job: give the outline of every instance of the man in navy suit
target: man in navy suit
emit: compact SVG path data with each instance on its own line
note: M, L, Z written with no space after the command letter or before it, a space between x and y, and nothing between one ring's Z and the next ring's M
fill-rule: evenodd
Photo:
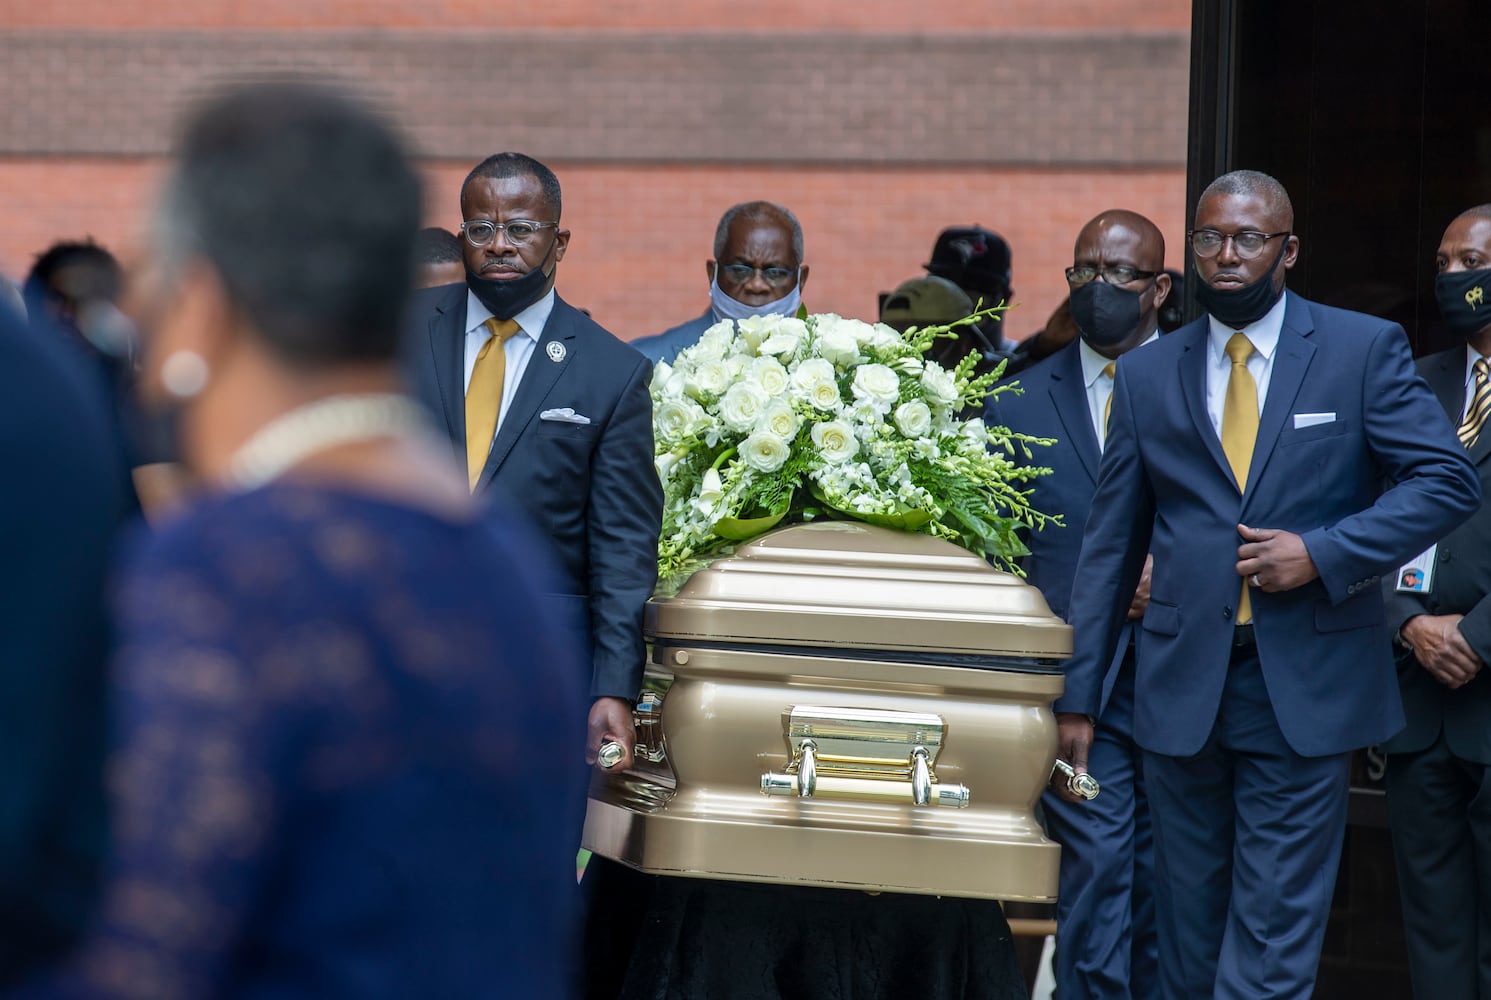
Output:
M413 390L445 426L476 491L502 494L507 503L493 510L520 510L554 550L564 592L550 597L556 613L583 634L593 661L587 756L592 763L602 743L615 740L627 749L617 768L630 767L633 738L632 705L639 690L645 656L642 611L654 588L662 496L653 461L649 362L554 293L555 275L571 233L560 227L561 189L550 169L530 157L511 152L493 155L471 171L460 192L466 283L428 290L416 299L409 345Z
M1116 360L1158 337L1158 311L1170 294L1162 234L1149 218L1115 209L1098 215L1081 230L1075 242L1073 264L1066 272L1079 338L1021 375L1022 395L1006 394L990 413L991 420L1023 433L1056 439L1054 446L1038 450L1032 463L1051 467L1052 473L1036 480L1030 502L1037 510L1064 515L1065 524L1031 534L1024 569L1056 614L1066 617L1085 523L1097 483ZM1148 998L1157 994L1151 825L1142 759L1133 731L1134 666L1133 625L1147 606L1148 580L1141 580L1105 675L1088 765L1102 782L1102 795L1082 806L1048 792L1043 801L1047 832L1064 846L1057 909L1056 981L1063 1000Z
M1415 372L1402 328L1385 321L1312 303L1283 289L1299 250L1289 196L1273 177L1240 170L1213 181L1200 198L1190 239L1205 316L1118 362L1109 432L1075 577L1071 613L1076 645L1058 711L1061 753L1085 772L1104 687L1148 553L1153 557L1151 592L1137 641L1134 724L1152 809L1161 995L1167 998L1308 998L1312 992L1344 830L1350 750L1388 738L1404 724L1378 579L1452 529L1479 506L1480 486L1443 410Z
M1436 543L1431 574L1406 570L1384 583L1389 625L1399 638L1398 672L1408 726L1382 746L1387 753L1386 792L1414 993L1425 1000L1474 1000L1491 996L1491 742L1491 680L1484 669L1491 656L1491 507L1483 506L1470 520ZM1419 361L1419 370L1458 432L1485 490L1491 489L1491 331L1491 204L1464 211L1445 231L1437 255L1436 295L1447 328L1465 342Z
M802 229L795 216L785 207L761 200L733 205L720 219L714 237L713 258L705 263L710 282L710 307L701 315L661 333L633 340L631 345L655 362L671 363L681 351L695 344L705 330L719 322L766 315L795 316L801 305L801 291L807 280L809 268L803 263L804 245Z

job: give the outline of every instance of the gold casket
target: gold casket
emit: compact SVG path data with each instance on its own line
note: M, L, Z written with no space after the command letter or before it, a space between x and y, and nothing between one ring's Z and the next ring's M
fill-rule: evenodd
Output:
M767 534L692 576L676 596L649 602L646 627L652 644L649 689L638 705L638 765L624 774L597 774L592 784L582 844L595 853L652 874L1015 900L1051 900L1056 895L1059 847L1044 836L1032 810L1051 773L1058 742L1051 702L1062 692L1061 661L1071 653L1071 633L1036 590L958 546L932 537L838 520L795 526Z

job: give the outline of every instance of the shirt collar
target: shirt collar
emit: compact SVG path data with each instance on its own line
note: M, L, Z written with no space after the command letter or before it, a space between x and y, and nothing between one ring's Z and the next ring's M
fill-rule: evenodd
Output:
M1472 384L1474 377L1474 364L1483 357L1483 356L1467 343L1467 357L1465 371L1465 379L1464 384L1467 388Z
M1211 359L1214 364L1230 363L1224 348L1234 332L1242 332L1252 343L1255 349L1265 360L1270 359L1277 346L1281 334L1288 295L1287 290L1264 316L1238 331L1220 322L1214 317L1209 315L1209 338Z
M556 291L552 288L539 300L518 313L513 319L519 324L521 332L536 343L541 337L556 300ZM466 332L468 336L481 330L486 321L494 316L491 312L468 288L468 295L466 311Z
M1109 364L1110 360L1097 352L1078 337L1079 352L1085 385L1090 389L1102 374L1105 367ZM1142 347L1156 340L1160 334L1157 329L1152 335L1137 347Z

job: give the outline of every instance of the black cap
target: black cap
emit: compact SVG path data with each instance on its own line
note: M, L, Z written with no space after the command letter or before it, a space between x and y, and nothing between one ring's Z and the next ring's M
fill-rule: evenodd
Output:
M943 230L934 244L930 262L923 266L930 274L946 278L961 287L984 291L1006 290L1010 284L1012 256L1009 244L999 234L977 225L964 227L951 227Z

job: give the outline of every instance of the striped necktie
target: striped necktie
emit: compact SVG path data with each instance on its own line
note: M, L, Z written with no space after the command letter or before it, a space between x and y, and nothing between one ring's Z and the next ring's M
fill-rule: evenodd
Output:
M492 317L483 324L492 334L482 346L477 356L465 397L466 419L466 449L470 487L474 492L486 462L497 427L505 381L505 342L521 329L515 320L502 320Z
M1254 352L1254 346L1243 333L1233 333L1224 349L1231 361L1231 371L1224 401L1221 438L1223 449L1241 492L1245 491L1259 424L1259 410L1256 381L1247 368L1247 362ZM1239 626L1252 621L1251 603L1248 583L1243 579L1236 622Z
M1472 397L1464 419L1458 429L1458 435L1462 444L1467 450L1473 447L1491 411L1491 369L1486 358L1477 358L1473 365L1474 379Z

